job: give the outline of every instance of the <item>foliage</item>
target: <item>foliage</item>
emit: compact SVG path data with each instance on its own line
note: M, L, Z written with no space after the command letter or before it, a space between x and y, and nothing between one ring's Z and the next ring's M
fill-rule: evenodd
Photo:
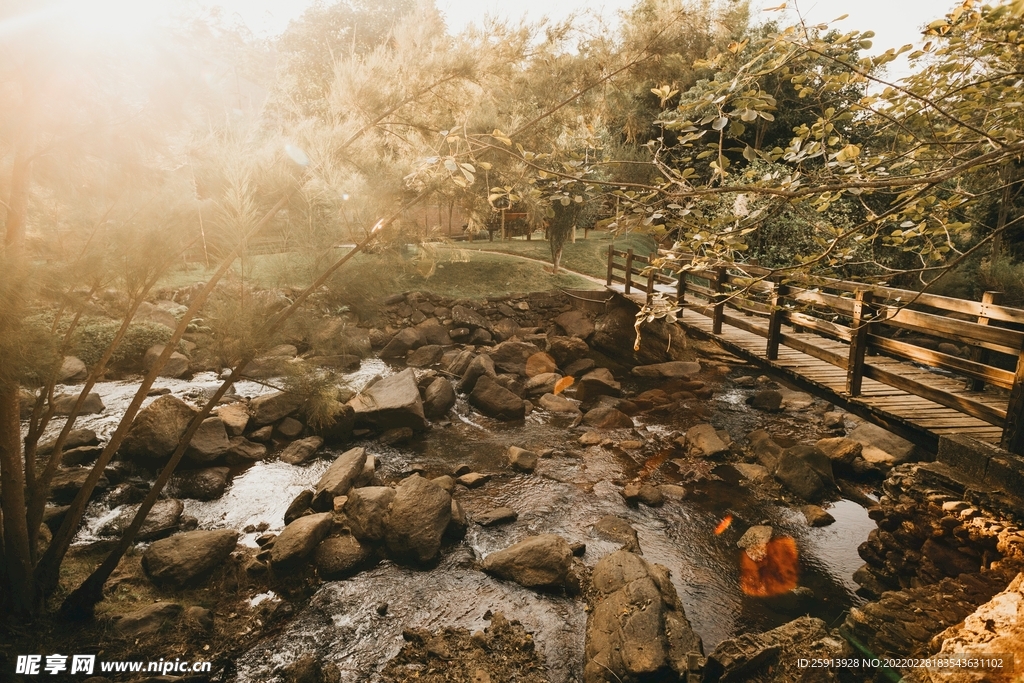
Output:
M70 352L89 366L95 365L101 358L106 350L111 344L120 325L119 321L100 318L84 318L76 328L71 337ZM171 338L171 330L166 326L146 321L135 321L129 325L123 339L111 357L111 364L115 366L138 366L146 351L151 347L158 344L164 344Z

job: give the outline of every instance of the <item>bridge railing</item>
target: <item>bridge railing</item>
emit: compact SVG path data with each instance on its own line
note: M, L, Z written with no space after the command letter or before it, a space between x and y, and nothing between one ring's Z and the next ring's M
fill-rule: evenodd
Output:
M999 292L987 292L981 302L799 273L780 274L755 265L708 267L693 264L693 257L663 254L643 255L608 249L608 284L623 283L626 293L664 293L685 309L697 310L711 318L713 334L721 334L723 323L765 338L766 358L776 361L781 344L846 370L846 394L859 396L864 378L872 379L1003 428L1003 446L1018 453L1024 450L1024 310L1001 305ZM883 358L903 360L964 380L964 391L953 392L934 385L910 373L900 373ZM817 343L814 336L841 342L843 346ZM986 386L997 390L983 392Z

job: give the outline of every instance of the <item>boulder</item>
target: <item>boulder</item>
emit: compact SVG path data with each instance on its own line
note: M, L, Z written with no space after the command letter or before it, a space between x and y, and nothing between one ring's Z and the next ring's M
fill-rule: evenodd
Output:
M582 424L599 429L630 429L634 427L634 423L630 417L619 410L606 405L601 405L587 412L582 419Z
M525 418L525 404L522 399L490 377L485 375L477 381L468 401L483 414L502 420L519 420Z
M482 354L471 359L462 376L459 386L459 390L464 393L468 393L472 392L479 378L485 376L493 378L497 376L494 363L490 356L485 354Z
M174 631L183 611L182 605L173 602L159 601L145 606L117 617L114 623L114 629L123 637L133 640L153 636L165 629L169 632Z
M522 376L527 375L527 364L530 358L541 352L539 348L533 344L519 341L508 341L495 346L488 354L491 358L497 371Z
M173 330L177 327L178 321L174 314L165 309L151 303L143 301L138 307L134 320L141 322L150 322L161 325Z
M482 316L466 306L460 305L454 305L451 311L452 326L456 328L467 328L471 330L480 329L490 330L490 324Z
M294 465L303 464L313 457L323 444L323 438L316 436L312 436L304 439L297 440L289 444L280 452L279 459L283 462Z
M437 377L426 388L423 406L425 417L435 420L443 418L454 405L457 399L455 391L450 381L443 377Z
M751 449L758 462L770 471L774 471L778 463L779 458L783 451L782 447L775 443L769 433L763 430L756 430L747 434L747 438L751 445Z
M365 565L372 556L372 550L350 535L339 536L326 538L316 549L314 559L318 575L325 580L338 580L346 578L357 572L361 566Z
M228 485L230 470L226 467L213 467L201 469L181 471L174 475L171 481L172 488L179 497L205 501L214 500L222 496Z
M79 394L68 394L62 393L53 397L52 404L56 415L69 415L74 407L79 398ZM104 411L105 407L99 394L94 392L89 392L78 413L80 415L96 414Z
M539 456L532 452L515 446L510 446L507 453L509 464L513 469L522 472L533 472L539 460Z
M835 490L836 486L829 457L815 447L806 445L797 445L784 450L780 456L773 474L786 488L807 501L816 501Z
M691 455L697 457L712 457L729 452L729 446L719 435L713 425L705 423L696 425L688 430L685 438L687 447Z
M159 397L139 412L135 418L119 450L122 457L132 460L149 461L164 461L172 454L185 432L196 411L180 399L169 394Z
M756 409L772 412L777 412L782 410L783 395L780 391L771 389L766 389L757 392L751 396L746 401L747 404Z
M470 365L478 355L468 350L462 350L460 351L452 351L450 357L446 354L442 359L442 365L450 374L463 378ZM492 364L492 372L493 370L493 362Z
M675 379L691 380L700 373L701 367L698 362L686 361L669 361L669 362L632 367L631 374L637 377L650 378Z
M303 516L310 510L314 497L314 492L309 490L303 490L294 498L285 511L283 519L286 525Z
M348 521L353 536L361 541L372 542L381 541L384 537L384 519L389 507L395 498L395 489L383 486L355 488L349 491L343 510Z
M447 346L453 343L448 333L439 320L436 318L428 318L414 327L427 345Z
M501 342L514 338L519 334L520 328L517 322L511 318L503 318L493 325L492 331L494 338Z
M307 515L299 518L287 525L275 539L270 552L270 563L273 568L286 570L295 568L304 559L326 538L333 525L333 513L326 512L318 514Z
M245 431L250 419L248 406L244 403L239 401L219 407L214 412L222 421L229 437L241 436Z
M556 336L549 338L547 351L553 357L560 367L564 367L575 361L585 357L589 354L590 350L589 346L580 338L571 336L565 337Z
M457 477L456 482L470 489L477 488L483 485L490 480L491 476L487 474L483 474L475 472L467 472Z
M165 537L178 530L181 517L184 510L184 505L180 500L172 499L162 499L155 502L138 532L136 536L136 541L149 541ZM133 506L122 512L112 521L104 525L100 531L101 536L120 536L127 528L135 517L138 506Z
M393 428L408 427L416 431L425 430L428 426L424 413L423 405L413 370L409 368L403 371L375 382L348 402L353 409L357 423L371 424L378 429L385 430Z
M587 373L596 367L596 362L590 358L581 358L570 363L563 368L566 375L568 376L579 377Z
M834 465L848 467L852 466L853 461L862 454L863 446L862 444L852 439L844 437L833 437L818 440L815 445L820 450L827 455Z
M755 482L763 481L771 476L767 468L763 465L746 463L732 463L731 465L744 479Z
M66 469L58 469L51 482L51 497L57 504L67 504L73 500L84 485L91 471L92 467L74 467ZM108 488L110 483L104 474L98 481L92 495L94 497Z
M413 437L415 433L411 428L407 427L391 428L382 433L378 438L379 443L386 446L401 443L407 441Z
M839 680L836 673L828 668L820 669L813 678L807 675L808 669L800 667L800 659L823 660L844 657L843 639L829 630L823 620L805 616L764 633L746 634L721 642L708 657L704 670L704 681L711 683L740 683L753 680L769 683L785 683L791 681L811 681L826 683Z
M190 364L190 359L183 354L174 350L158 374L159 377L180 378L188 372ZM145 353L143 359L143 368L148 372L156 363L165 350L165 345L161 344L157 344L149 348Z
M478 515L474 515L473 520L478 524L485 527L498 525L513 522L518 519L518 513L507 507L500 507L488 511Z
M363 470L367 460L365 449L358 447L349 450L338 456L334 462L322 476L316 487L315 497L331 501L338 496L346 495Z
M300 421L290 417L286 417L277 424L275 428L275 433L280 437L290 440L297 438L302 433L304 426Z
M146 573L154 583L177 588L193 583L223 563L235 548L239 534L233 530L197 530L178 534L152 543L142 555L142 566Z
M199 428L193 436L185 455L189 459L197 463L203 464L212 462L222 455L230 448L230 444L224 423L219 416L211 416L202 421Z
M542 395L538 402L539 407L549 412L556 413L566 413L579 414L580 412L578 405L564 396L549 393Z
M562 377L554 372L543 372L543 373L532 375L525 385L524 389L526 397L533 397L553 393L557 382Z
M252 421L255 428L273 424L299 411L304 402L303 398L297 394L279 391L259 396L250 401L250 408L253 416Z
M403 358L412 350L420 347L424 343L422 336L419 331L414 328L404 328L395 335L379 353L380 357L386 359Z
M582 377L577 384L576 398L584 402L589 402L600 396L611 396L616 397L621 396L621 385L614 378L611 372L605 368L596 368Z
M545 375L556 372L557 366L553 357L548 354L543 352L532 354L527 360L525 366L525 375L531 379L539 375Z
M443 353L443 348L439 345L424 345L408 353L406 357L406 364L411 367L421 368L430 366L439 362Z
M594 533L600 537L621 544L623 550L640 553L637 531L624 519L611 515L606 515L593 526Z
M595 330L594 323L583 312L576 310L571 310L557 316L552 320L567 336L574 337L585 340L591 336Z
M260 461L267 457L268 451L266 446L249 440L244 437L238 436L229 438L229 448L225 454L226 461L230 464L241 464L247 462Z
M861 456L868 462L883 469L888 469L896 465L924 459L926 455L910 442L870 422L863 422L847 434L849 438L863 445Z
M442 537L451 519L451 496L435 483L416 475L404 479L396 488L394 497L384 519L384 540L389 553L398 560L424 563L432 561L438 556Z
M821 527L829 525L835 522L835 518L825 510L819 506L815 505L805 505L800 508L809 526L814 527Z
M624 499L630 504L643 503L648 506L653 507L659 507L665 504L665 496L659 487L646 483L630 482L624 486L623 493Z
M73 356L64 356L62 364L57 374L57 382L61 384L68 384L82 382L88 377L88 369L83 361Z
M95 432L90 429L71 429L65 441L63 447L64 450L73 449L81 447L95 446L99 444L99 440ZM37 455L47 455L51 454L56 444L56 437L39 443L37 450Z
M489 554L482 563L483 570L500 578L513 581L527 588L560 588L565 586L573 556L569 542L553 533L529 537L507 548Z
M341 444L347 442L351 439L355 423L355 413L352 407L340 401L331 401L330 410L332 414L332 422L316 426L313 430L316 435L324 439L325 443L332 444Z
M64 466L69 467L80 465L95 461L101 454L104 449L100 446L84 446L67 450L63 450L60 460L60 464Z

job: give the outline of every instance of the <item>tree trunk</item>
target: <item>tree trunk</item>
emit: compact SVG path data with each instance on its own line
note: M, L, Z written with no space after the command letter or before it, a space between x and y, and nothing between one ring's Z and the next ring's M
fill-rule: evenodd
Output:
M2 506L5 567L11 606L13 613L20 616L28 616L34 612L37 604L35 584L33 578L25 502L25 486L20 436L20 412L18 388L12 385L0 387L0 506Z

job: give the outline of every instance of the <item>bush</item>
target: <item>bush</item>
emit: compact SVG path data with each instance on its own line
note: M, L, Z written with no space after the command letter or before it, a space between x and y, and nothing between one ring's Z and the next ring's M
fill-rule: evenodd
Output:
M129 325L124 337L112 356L110 366L134 366L140 361L147 350L154 345L167 343L173 332L165 326L150 322L134 322ZM121 323L114 320L98 318L90 318L82 321L72 336L71 345L71 352L90 367L98 362L114 338Z

